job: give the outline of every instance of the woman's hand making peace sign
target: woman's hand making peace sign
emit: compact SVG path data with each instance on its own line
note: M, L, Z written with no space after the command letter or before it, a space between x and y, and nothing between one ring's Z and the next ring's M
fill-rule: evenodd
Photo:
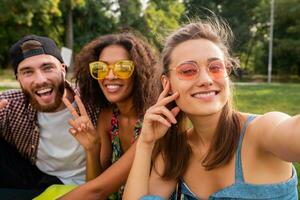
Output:
M75 100L77 104L79 109L79 114L67 98L63 98L63 101L66 106L74 118L68 121L72 128L69 129L69 131L78 141L85 149L87 151L91 150L100 145L100 141L99 136L89 117L83 104L79 97L80 96L75 95Z
M164 136L171 125L171 123L176 124L177 122L175 118L177 114L178 114L180 110L177 106L170 110L165 106L175 100L179 95L178 91L169 96L168 93L170 89L170 84L168 81L165 88L160 95L158 99L156 104L149 108L145 113L140 137L139 137L142 143L143 142L152 145L160 138Z

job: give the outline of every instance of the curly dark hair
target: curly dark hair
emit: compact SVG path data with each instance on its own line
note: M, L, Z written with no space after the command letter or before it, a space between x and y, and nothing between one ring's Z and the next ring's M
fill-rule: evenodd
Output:
M97 80L96 80L90 75L89 68L89 63L98 60L101 53L104 48L111 45L119 45L123 47L128 51L130 59L133 61L136 66L133 75L133 103L138 115L143 115L148 107L149 107L156 102L160 87L159 84L159 78L156 65L158 60L158 58L153 48L147 43L145 39L140 36L138 37L136 33L128 32L122 33L112 34L101 36L86 44L75 59L74 76L76 84L79 88L83 102L99 107L101 109L111 107L112 105L106 98L101 89Z

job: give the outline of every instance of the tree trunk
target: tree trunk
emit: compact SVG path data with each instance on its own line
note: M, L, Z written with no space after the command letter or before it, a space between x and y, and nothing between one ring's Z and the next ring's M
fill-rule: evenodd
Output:
M67 47L73 50L73 19L72 10L73 9L69 8L67 16L66 29L66 47Z
M72 50L73 51L74 38L73 33L73 17L71 5L70 4L70 8L69 6L66 22L66 47ZM73 52L72 54L70 64L70 66L68 66L68 71L73 71L73 62L74 64L73 56Z

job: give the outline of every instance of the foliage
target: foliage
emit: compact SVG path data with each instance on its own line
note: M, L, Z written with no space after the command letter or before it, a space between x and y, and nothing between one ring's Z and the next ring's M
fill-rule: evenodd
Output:
M131 27L136 27L138 30L142 24L143 23L141 19L142 11L142 6L140 0L118 0L119 7L118 10L120 13L119 22L119 26L123 29L125 29Z
M300 33L300 7L299 0L277 0L275 5L276 10L274 32L274 57L273 57L275 72L277 74L298 74L300 77L300 41L299 37Z
M255 17L255 9L258 4L259 0L250 0L252 1L244 0L235 1L227 0L222 1L218 0L213 1L207 0L184 0L185 4L187 8L183 20L186 18L205 18L208 16L212 16L211 11L226 20L232 29L234 34L236 37L233 46L233 52L239 56L241 60L242 67L247 69L249 64L251 52L255 43L254 36L251 30L257 20Z
M65 11L70 10L68 9L74 10L74 9L79 7L79 8L84 6L86 2L85 0L65 0L61 1L60 5L63 9Z
M83 45L90 41L98 36L116 31L117 28L116 23L116 18L109 10L111 3L105 1L95 0L86 1L85 5L81 7L76 8L73 10L74 36L74 41L75 45L74 46L75 52L78 52Z
M216 0L212 1L208 0L184 0L186 7L186 15L189 17L206 15L208 11L203 8L206 7L226 19L232 28L236 38L233 49L241 59L242 67L248 72L264 74L267 74L268 57L270 9L270 0L254 0L250 1L244 0L237 1L223 0ZM299 0L275 0L275 15L273 49L273 74L296 74L300 75L299 48L300 41L299 37L300 31L300 22L299 18L300 8Z
M299 0L274 0L274 18L273 41L273 61L272 70L273 74L284 76L286 75L293 74L300 76L300 58L299 56L300 50L299 46L300 42L299 36L300 32L300 7ZM253 50L253 64L254 72L262 74L262 73L267 74L268 57L269 43L270 0L261 0L255 9L255 17L259 19L255 26L256 30L256 44Z
M183 3L177 0L167 0L163 1L154 0L150 1L144 15L146 23L147 28L145 33L152 42L154 44L159 48L161 48L163 38L169 33L179 27L180 23L180 18L185 9Z
M19 38L25 35L30 34L34 34L47 35L59 42L61 34L63 30L61 17L62 14L58 7L59 5L59 0L51 0L47 1L39 0L26 0L28 1L16 0L13 1L9 0L2 0L0 3L0 22L1 26L0 31L0 38L1 42L0 53L0 66L6 66L8 62L8 50L9 46L15 42Z
M73 10L78 7L80 8L81 7L85 5L85 0L63 0L65 1L61 1L60 6L64 14L63 18L64 20L65 29L64 33L65 37L65 46L68 48L73 49L74 42L73 19Z
M52 37L59 45L70 46L77 52L86 43L100 35L111 33L124 29L136 29L146 37L160 50L164 37L181 24L195 17L204 17L211 14L211 10L228 21L236 37L232 50L236 56L240 57L243 69L249 74L254 73L267 74L270 8L270 0L241 0L237 1L225 0L103 0L29 0L25 1L17 0L0 0L0 37L1 41L0 52L0 66L5 68L8 63L8 50L11 44L26 34L37 34ZM273 74L281 75L300 74L300 7L299 0L275 0L274 46L273 51ZM146 8L142 7L142 2L147 3Z

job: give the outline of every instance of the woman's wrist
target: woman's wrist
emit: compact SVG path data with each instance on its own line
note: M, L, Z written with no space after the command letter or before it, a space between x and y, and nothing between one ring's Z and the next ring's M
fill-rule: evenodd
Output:
M99 155L100 151L100 144L93 144L95 145L88 147L90 148L85 148L85 150L86 154L95 155Z
M151 151L153 150L155 143L156 142L145 142L142 138L138 138L140 139L137 141L137 146L136 148L140 150Z

